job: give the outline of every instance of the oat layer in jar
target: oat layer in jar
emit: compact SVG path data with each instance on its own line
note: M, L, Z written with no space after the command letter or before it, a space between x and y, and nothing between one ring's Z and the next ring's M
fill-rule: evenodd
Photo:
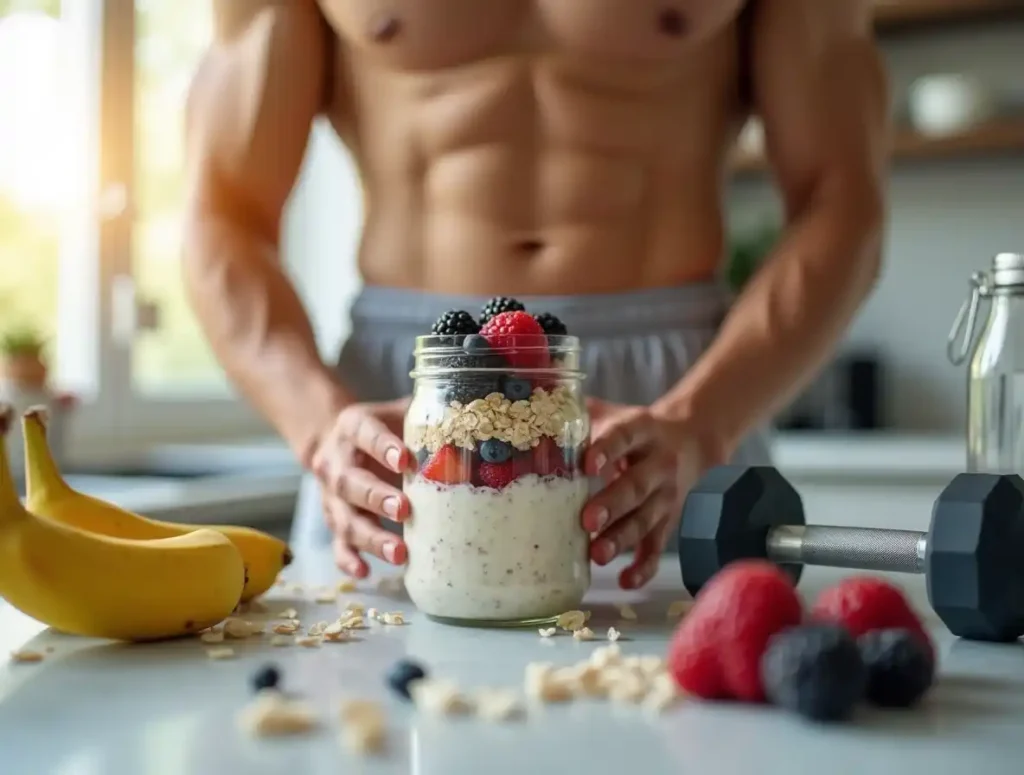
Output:
M527 314L515 301L498 299L489 303L478 320L465 311L448 312L434 325L434 334L416 340L413 398L406 417L404 440L417 457L417 471L406 476L404 488L413 509L404 531L409 554L405 583L413 602L428 616L458 624L533 624L579 606L590 582L588 539L579 516L588 496L588 482L582 471L582 453L590 430L582 393L578 341L552 316Z

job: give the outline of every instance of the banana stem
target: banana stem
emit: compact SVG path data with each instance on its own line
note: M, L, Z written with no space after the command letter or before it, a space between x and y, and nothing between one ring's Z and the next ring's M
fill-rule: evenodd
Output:
M7 436L13 416L11 408L4 404L0 404L0 529L6 524L12 523L24 517L25 513L21 504L20 499L15 487L7 453Z
M26 490L29 497L38 492L47 492L54 493L67 491L69 487L65 483L54 458L48 441L44 410L30 409L23 415L22 422L26 478Z

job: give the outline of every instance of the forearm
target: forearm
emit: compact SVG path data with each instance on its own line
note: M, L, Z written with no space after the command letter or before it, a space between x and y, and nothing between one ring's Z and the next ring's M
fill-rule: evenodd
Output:
M872 287L879 271L883 209L874 195L837 197L815 201L793 222L769 258L739 296L711 347L674 389L655 405L655 411L687 420L703 437L710 464L726 462L745 434L779 410L801 390L833 350Z
M212 213L195 215L189 222L184 264L186 285L190 301L214 353L233 383L256 408L274 425L306 466L319 437L328 429L339 411L352 398L320 358L309 317L279 262L275 245L224 217Z

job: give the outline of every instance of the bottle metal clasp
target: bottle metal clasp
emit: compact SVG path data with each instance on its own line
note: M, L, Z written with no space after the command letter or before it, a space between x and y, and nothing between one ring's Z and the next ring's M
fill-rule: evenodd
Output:
M984 272L979 271L973 273L970 279L970 296L962 303L956 316L947 340L947 357L953 365L961 365L969 354L971 343L974 337L977 315L981 300L988 297L991 291L988 275ZM963 328L963 338L959 337ZM959 349L956 347L959 339Z

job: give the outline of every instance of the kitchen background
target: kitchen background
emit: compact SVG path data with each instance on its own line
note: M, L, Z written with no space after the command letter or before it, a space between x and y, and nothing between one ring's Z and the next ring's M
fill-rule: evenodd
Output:
M75 483L140 510L192 521L233 519L286 528L299 473L287 453L228 391L187 310L176 266L181 184L180 119L185 87L210 31L206 0L0 0L0 392L20 404L47 402L53 415L52 434ZM894 0L877 4L879 38L888 61L896 119L885 273L842 347L837 362L784 417L776 446L780 466L801 488L817 522L920 526L938 489L964 464L965 372L946 360L946 337L972 272L987 266L997 251L1024 251L1024 6L1017 0ZM317 125L285 224L283 253L312 315L324 355L332 359L346 331L346 306L359 285L351 258L361 217L358 187L349 160L326 126ZM734 260L729 279L740 283L752 262L771 244L779 210L759 154L756 121L744 133L727 194Z

